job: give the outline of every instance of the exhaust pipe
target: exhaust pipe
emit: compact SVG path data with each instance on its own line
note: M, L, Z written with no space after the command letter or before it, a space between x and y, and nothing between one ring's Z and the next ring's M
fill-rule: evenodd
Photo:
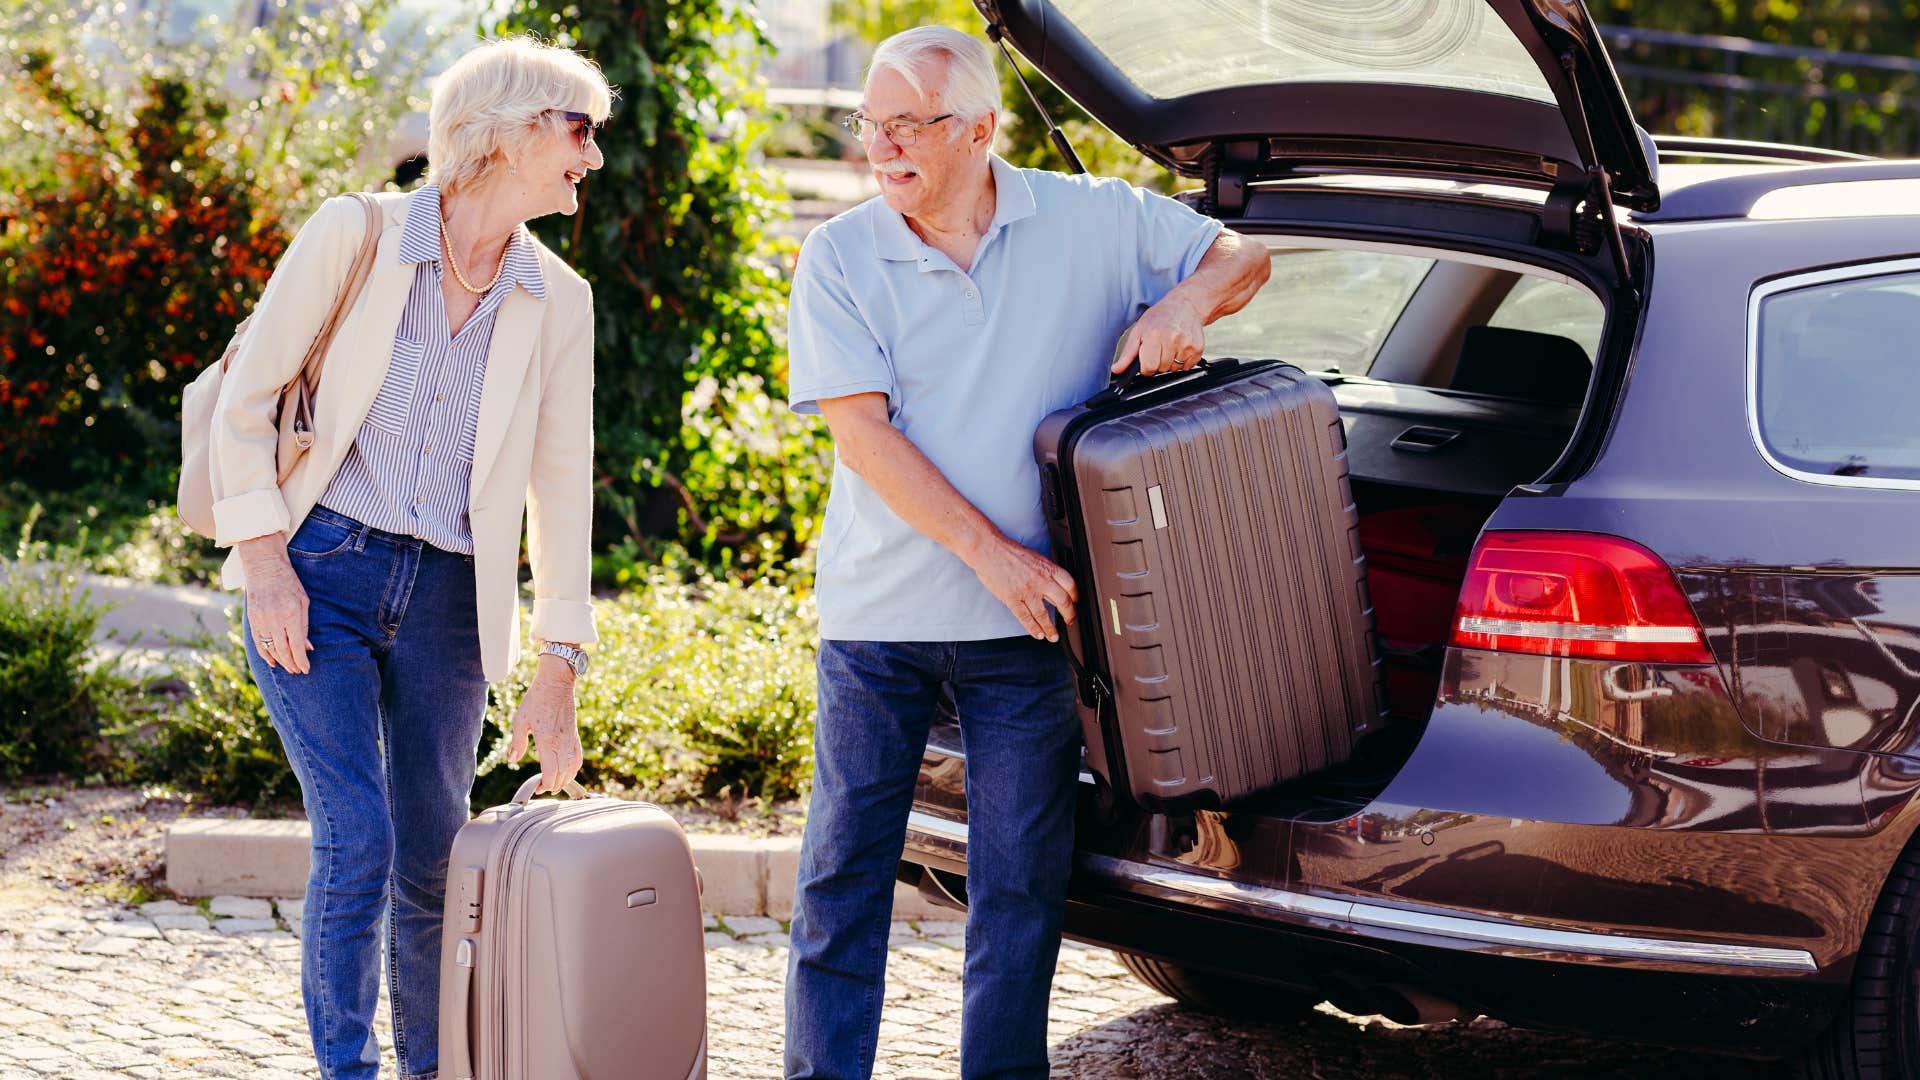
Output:
M1402 1026L1435 1025L1469 1019L1473 1014L1461 1004L1421 988L1400 983L1371 983L1360 985L1337 979L1327 985L1327 1000L1342 1011L1358 1016L1377 1015Z

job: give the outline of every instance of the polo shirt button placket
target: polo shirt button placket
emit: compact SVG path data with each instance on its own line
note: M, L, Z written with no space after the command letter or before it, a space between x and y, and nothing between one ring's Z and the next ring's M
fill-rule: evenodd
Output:
M984 325L986 321L983 305L980 300L978 286L970 285L965 289L964 320L967 325L974 326Z

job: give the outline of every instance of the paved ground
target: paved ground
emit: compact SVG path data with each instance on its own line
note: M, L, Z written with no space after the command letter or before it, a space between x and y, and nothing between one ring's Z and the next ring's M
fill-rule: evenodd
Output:
M234 913L211 921L205 909L165 901L136 908L94 896L18 880L0 886L0 1077L116 1078L293 1080L311 1075L298 994L298 941L262 902L214 903L214 911ZM1230 1023L1185 1012L1132 980L1107 952L1069 945L1058 968L1050 1024L1055 1076L1075 1080L1446 1077L1630 1077L1658 1071L1693 1077L1762 1075L1752 1066L1681 1054L1512 1031L1487 1021L1444 1029L1405 1029L1324 1010L1285 1024ZM772 919L732 919L708 933L713 1080L777 1077L785 937ZM895 924L879 1076L899 1080L956 1076L961 928L958 923Z

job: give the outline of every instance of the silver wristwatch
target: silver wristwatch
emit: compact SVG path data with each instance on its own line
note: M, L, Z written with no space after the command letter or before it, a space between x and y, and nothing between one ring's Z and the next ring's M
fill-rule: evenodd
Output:
M539 652L557 656L566 661L573 670L577 678L584 676L589 668L591 659L586 652L571 645L551 642L545 642Z

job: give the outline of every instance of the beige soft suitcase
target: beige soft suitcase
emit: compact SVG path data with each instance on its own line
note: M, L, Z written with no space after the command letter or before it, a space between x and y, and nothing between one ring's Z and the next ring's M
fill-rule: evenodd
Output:
M527 780L510 803L482 811L457 834L449 864L443 944L440 1019L440 1074L451 1080L701 1080L706 1076L705 958L698 875L683 833L668 813L653 805L587 795L569 783L570 800L529 800L537 778Z

